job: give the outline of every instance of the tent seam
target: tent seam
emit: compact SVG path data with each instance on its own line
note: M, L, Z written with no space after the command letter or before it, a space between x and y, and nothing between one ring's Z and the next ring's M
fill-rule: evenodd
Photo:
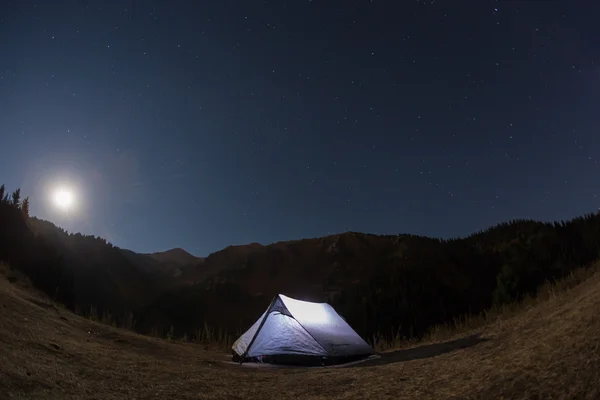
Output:
M303 324L298 321L292 314L292 318L297 321L298 325L300 325L305 332L322 348L326 355L327 356L329 356L329 353L321 343L304 327Z
M283 300L282 298L281 301L285 307L286 309L292 317L313 340L323 349L327 357L328 355L329 357L329 352L325 348L320 341L315 338L304 326L291 312ZM279 294L277 297L280 298Z
M248 354L248 353L256 338L270 314L270 313L275 302L279 297L277 294L271 302L265 314L265 316L257 328L257 329L242 356L241 357L241 358L242 363L244 359Z

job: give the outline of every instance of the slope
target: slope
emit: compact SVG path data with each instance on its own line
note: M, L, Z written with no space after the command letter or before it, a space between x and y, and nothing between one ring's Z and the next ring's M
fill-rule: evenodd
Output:
M160 276L164 278L168 277L173 278L179 277L185 271L192 270L203 262L203 258L194 256L184 250L179 248L163 251L165 252L145 253L136 253L130 250L125 249L121 249L123 254L142 271L151 274Z
M147 255L161 262L174 264L183 266L184 265L195 264L201 262L203 258L194 256L188 252L181 248L175 248L166 251L160 252L156 252L148 254Z
M142 333L154 328L164 331L173 326L177 335L191 334L206 324L231 332L243 330L256 319L277 292L305 300L330 302L362 336L369 338L378 335L420 337L433 326L451 321L467 313L478 313L496 304L510 303L533 291L546 280L564 277L575 267L590 264L600 256L600 214L593 214L566 222L552 224L535 221L510 221L464 238L446 240L410 235L375 235L351 232L319 238L275 243L267 246L255 245L231 247L207 256L201 268L205 275L195 285L180 287L163 294L135 313Z
M420 337L435 325L449 322L467 313L478 313L494 304L505 304L533 292L545 280L564 277L575 267L589 264L600 257L600 212L564 222L549 223L521 220L504 223L465 238L446 240L408 235L374 235L350 232L326 237L275 243L267 246L255 243L244 246L231 246L212 254L198 263L185 266L163 264L193 260L189 254L178 249L157 255L137 254L114 246L102 238L68 233L49 222L30 217L20 203L1 201L0 210L0 258L26 273L38 288L53 298L82 313L94 309L128 320L132 311L138 323L135 328L141 333L174 331L177 336L192 335L207 324L214 329L232 334L245 329L260 313L276 293L283 293L299 299L330 302L360 334L367 338L386 336Z
M375 365L356 365L352 368L283 369L239 367L222 361L228 357L193 344L175 343L145 337L92 322L71 314L21 285L19 277L11 283L0 273L0 349L0 398L92 399L142 398L215 399L289 399L436 398L473 399L506 398L520 399L533 398L598 398L600 374L600 274L596 272L592 277L572 289L553 295L546 301L527 307L514 316L502 318L457 340L425 344L388 353Z
M26 220L27 226L35 235L44 238L60 256L64 269L70 273L72 282L69 288L72 292L75 307L81 311L88 311L92 306L101 312L105 310L116 314L126 313L147 303L158 291L160 282L156 279L140 270L139 266L130 261L120 249L112 245L102 238L86 235L69 233L50 222L31 217Z

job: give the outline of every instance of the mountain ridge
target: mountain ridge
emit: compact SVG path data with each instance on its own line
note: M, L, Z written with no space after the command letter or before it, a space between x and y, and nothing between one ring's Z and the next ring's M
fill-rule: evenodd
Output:
M142 333L172 331L178 335L190 335L207 325L231 334L245 328L258 317L275 294L282 293L301 300L325 301L333 305L358 333L369 340L379 336L423 337L432 326L453 321L467 314L482 312L493 305L500 306L520 299L532 293L545 281L565 277L576 267L588 265L600 256L600 213L589 214L567 221L550 223L531 220L516 220L502 223L462 238L447 240L414 235L380 235L349 232L322 237L277 242L267 245L257 243L229 246L200 259L178 248L165 252L142 254L119 248L98 237L69 233L49 222L30 217L17 199L0 201L0 216L6 223L0 225L0 259L25 272L39 289L81 314L91 313L135 316L136 328Z
M200 257L193 255L184 249L179 247L175 247L164 251L148 253L139 253L152 257L158 261L163 262L173 263L181 265L185 265L202 262L204 259L204 257Z
M546 279L560 278L570 272L569 262L576 266L585 265L596 259L600 245L594 233L600 228L598 213L564 222L548 223L530 220L519 220L503 223L460 239L445 240L413 235L378 235L353 232L249 247L228 247L207 257L203 266L212 270L208 277L190 286L177 288L160 296L145 309L138 310L141 331L161 326L164 331L171 325L178 334L189 334L206 323L234 332L252 321L276 293L283 293L299 299L331 302L363 336L400 334L407 337L425 334L431 325L448 321L470 312L477 313L493 305L516 300L533 291ZM385 310L386 319L376 315L378 310Z

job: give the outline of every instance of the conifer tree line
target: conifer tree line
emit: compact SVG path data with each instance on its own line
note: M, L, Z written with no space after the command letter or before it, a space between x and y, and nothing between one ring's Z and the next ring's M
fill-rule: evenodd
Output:
M151 279L133 267L119 248L112 245L105 238L77 233L70 233L50 222L31 217L29 213L30 203L27 197L21 200L21 190L17 189L10 194L2 184L0 191L0 261L25 273L35 287L47 294L52 299L62 303L75 312L83 314L87 312L93 307L99 314L111 313L116 321L129 318L131 309L139 305L131 299L147 299L153 292Z
M303 274L310 274L310 268L326 268L332 272L324 277L322 295L313 292L308 300L329 302L360 335L367 339L375 337L420 338L436 325L449 324L467 315L476 315L490 308L515 302L535 293L542 284L565 277L576 268L587 267L600 258L600 214L593 213L568 221L548 223L530 220L513 220L463 238L449 240L407 235L369 235L354 233L340 235L337 239L321 238L292 242L283 250L277 246L265 246L239 259L234 257L231 265L244 264L243 268L225 270L209 277L197 285L166 293L137 315L138 321L149 328L164 323L159 328L165 330L173 326L176 335L189 334L204 324L230 332L243 331L251 325L281 288L277 283L269 283L270 279L281 282L287 271L301 269ZM266 280L259 296L247 281L256 276ZM306 295L308 285L299 284L290 289L302 296ZM212 255L206 258L204 268L211 264ZM159 310L162 318L152 318ZM336 250L331 252L332 241Z
M177 335L190 334L206 325L231 332L247 329L280 288L274 283L259 297L248 291L245 278L268 268L269 278L276 282L280 272L312 265L331 269L322 284L324 297L363 337L388 336L420 337L435 325L448 323L466 314L477 314L489 308L517 301L530 294L546 281L563 278L576 268L589 265L600 258L600 213L592 213L572 220L551 223L527 220L505 222L465 238L446 240L408 235L389 235L367 240L366 235L342 236L335 244L335 252L331 252L331 241L325 238L296 242L281 250L264 246L239 258L219 258L218 254L207 257L206 263L245 265L242 269L236 268L222 271L193 286L160 293L155 279L141 272L122 250L99 237L69 233L51 223L29 216L29 198L23 198L19 188L9 193L3 184L0 188L0 261L24 272L36 287L74 311L95 308L100 314L106 311L116 315L125 315L134 310L136 320L150 327L173 328ZM246 311L240 317L223 319L241 307ZM223 312L224 307L231 307L231 313ZM161 318L153 318L158 311Z
M21 198L21 191L18 187L9 197L9 193L6 191L4 183L0 187L0 204L7 205L20 210L25 217L29 217L29 197L25 197L22 201Z
M495 306L500 306L522 300L526 295L534 295L542 283L563 278L576 268L589 266L600 258L600 213L591 213L571 220L549 223L527 220L517 220L504 223L462 239L444 240L406 236L400 239L405 244L404 251L385 255L368 266L374 270L369 279L344 287L334 302L358 331L367 337L375 335L410 337L424 335L433 325L449 323L467 314L475 315Z
M21 199L21 189L16 189L10 195L3 183L0 187L0 261L6 263L12 268L17 268L26 274L34 286L47 294L53 299L62 303L69 307L73 307L72 288L72 281L69 273L63 265L63 259L54 246L41 235L34 235L28 226L30 203L28 197Z

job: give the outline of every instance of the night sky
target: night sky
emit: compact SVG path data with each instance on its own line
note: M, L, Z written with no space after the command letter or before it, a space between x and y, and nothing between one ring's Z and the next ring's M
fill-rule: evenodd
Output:
M308 1L304 0L124 1L4 1L0 1L0 181L11 190L19 186L32 200L31 213L72 231L105 237L115 245L146 253L180 247L202 256L231 244L264 243L353 231L382 234L410 233L441 237L464 236L502 221L518 218L561 220L599 209L600 197L600 2L548 1ZM60 211L49 199L58 184L73 188L77 200L70 212Z

